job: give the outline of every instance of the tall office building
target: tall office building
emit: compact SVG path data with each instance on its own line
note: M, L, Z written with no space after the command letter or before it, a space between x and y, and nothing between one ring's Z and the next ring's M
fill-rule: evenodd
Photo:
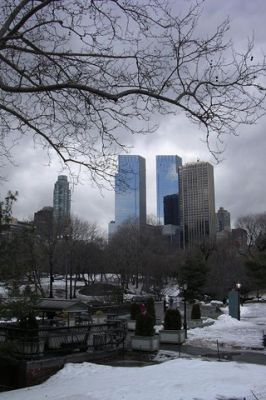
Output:
M178 167L182 165L182 159L176 155L157 155L156 158L156 179L157 201L157 218L159 223L162 224L164 223L164 197L168 195L177 194L179 190L178 185Z
M123 223L129 221L137 222L140 226L146 224L146 169L145 160L143 157L136 155L119 155L118 160L118 171L115 177L115 224L116 228Z
M67 179L67 176L63 175L59 175L57 181L54 186L53 204L54 214L54 219L61 223L68 219L70 217L71 199L71 192L69 188L69 183Z
M230 218L230 213L222 207L220 207L216 215L217 223L217 231L220 232L225 230L229 230L231 229Z
M181 227L183 239L183 247L191 246L194 243L199 243L208 238L214 240L216 233L215 197L214 192L214 181L213 166L207 162L198 162L186 164L185 166L179 168L179 187L180 205Z

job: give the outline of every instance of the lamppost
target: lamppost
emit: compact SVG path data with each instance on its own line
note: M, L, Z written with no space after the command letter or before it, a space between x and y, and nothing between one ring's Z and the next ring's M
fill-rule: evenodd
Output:
M65 299L68 299L68 245L69 235L67 234L64 235L65 245L65 263Z
M188 286L187 283L184 283L183 286L183 294L184 310L184 321L183 325L185 332L185 337L187 340L187 309L186 298L186 294Z
M240 295L241 283L237 282L239 283L236 283L236 289L238 293L238 312L237 319L240 320Z

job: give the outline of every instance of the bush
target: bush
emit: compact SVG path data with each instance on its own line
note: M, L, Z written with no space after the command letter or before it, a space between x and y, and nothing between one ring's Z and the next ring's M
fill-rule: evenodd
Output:
M138 314L140 314L140 305L136 303L132 303L130 308L130 312L131 320L136 320Z
M154 303L154 299L151 297L149 297L147 301L147 312L153 319L153 325L155 325L156 321L155 307Z
M201 314L200 305L199 303L194 303L192 307L191 314L191 319L199 319L201 318Z
M180 330L182 326L181 314L180 314L179 310L175 309L168 309L166 312L164 322L164 329L167 330Z
M136 329L135 334L138 336L153 336L154 334L154 319L151 315L146 312L147 313L142 314L138 314L136 320Z
M0 354L4 356L9 356L13 354L14 350L14 343L13 345L12 341L7 342L1 343L0 344Z
M112 294L110 299L112 303L119 304L123 303L123 292L124 294L123 288L118 286L114 286L113 289Z
M33 314L29 314L29 315L24 316L19 320L18 324L18 328L20 328L19 332L18 330L18 335L19 335L21 340L22 339L32 341L38 341L38 337L39 333L38 328L38 323L34 315Z
M104 312L102 310L98 310L95 312L95 316L99 317L103 317L104 316Z

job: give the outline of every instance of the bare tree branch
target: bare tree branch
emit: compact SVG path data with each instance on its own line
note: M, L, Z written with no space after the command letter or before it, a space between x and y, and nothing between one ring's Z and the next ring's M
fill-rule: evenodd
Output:
M6 0L0 7L0 110L1 144L5 149L10 139L10 131L19 135L33 135L34 141L39 137L41 145L56 152L64 163L84 166L94 181L97 177L109 180L114 171L115 155L125 149L125 134L147 133L156 129L155 115L184 112L188 118L206 131L206 143L211 153L217 158L222 149L212 147L213 137L220 144L224 134L237 134L237 127L242 124L254 124L265 112L265 59L254 60L254 44L251 39L244 54L239 54L225 38L229 28L229 21L223 21L212 34L199 36L196 31L202 2L196 2L185 12L176 11L171 1L149 0L107 0L103 1L69 0Z

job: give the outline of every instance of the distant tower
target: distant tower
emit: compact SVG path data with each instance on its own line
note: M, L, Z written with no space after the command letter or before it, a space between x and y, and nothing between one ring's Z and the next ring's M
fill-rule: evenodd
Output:
M141 225L146 224L146 169L145 160L143 157L136 155L119 155L118 160L118 171L115 177L115 223L116 227L127 221L133 221Z
M222 207L220 207L216 215L217 223L217 231L220 232L226 230L231 230L230 215L230 213Z
M168 195L177 194L179 190L178 181L178 167L182 165L182 160L179 156L175 155L157 155L156 158L156 179L157 201L157 218L159 223L162 224L164 223L164 197Z
M68 219L70 218L71 198L71 192L69 188L69 183L67 179L67 176L63 175L59 175L57 181L54 186L53 204L54 214L54 218L57 222L62 223Z
M34 213L34 224L36 229L36 233L44 240L51 239L53 234L53 208L51 207L45 207L40 210Z
M213 166L207 162L200 162L191 163L179 168L179 185L180 205L181 227L183 235L183 246L186 247L198 242L204 241L206 239L214 239L216 234L215 196L214 193L214 183Z

